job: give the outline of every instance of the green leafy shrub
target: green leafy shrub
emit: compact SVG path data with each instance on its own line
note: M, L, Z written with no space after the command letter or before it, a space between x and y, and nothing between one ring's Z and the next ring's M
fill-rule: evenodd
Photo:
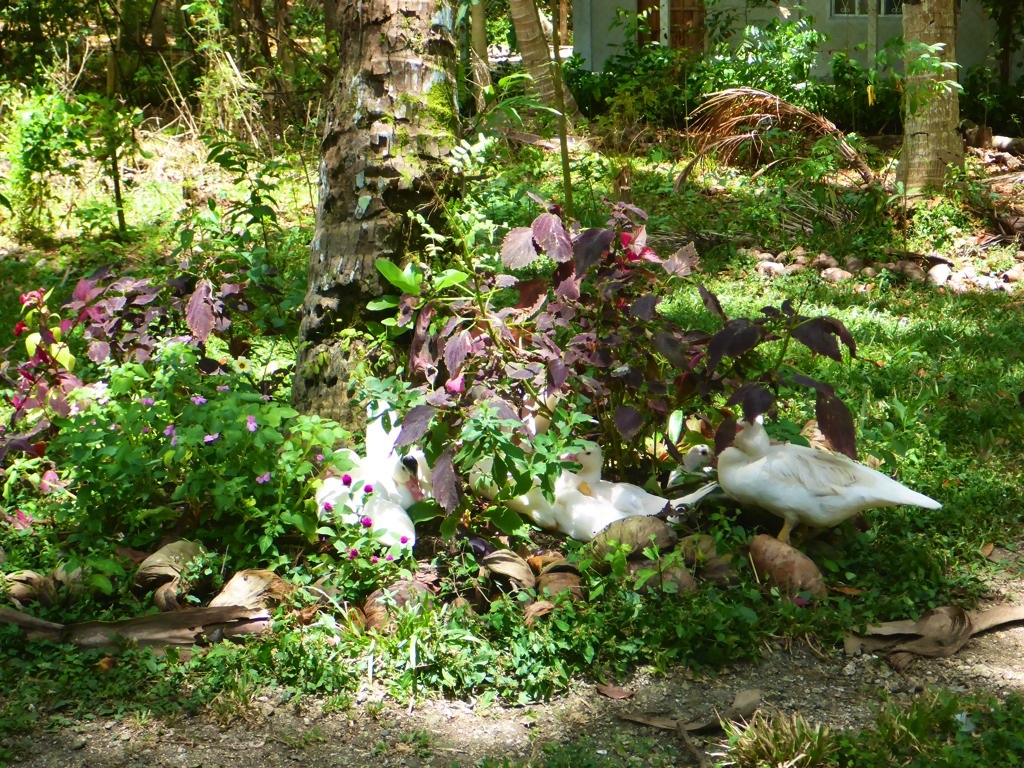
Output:
M333 447L348 438L348 433L333 422L302 414L270 400L243 377L223 374L204 375L198 370L198 352L178 343L160 348L149 367L136 362L113 366L106 373L106 381L77 391L68 417L54 420L59 429L49 453L63 464L76 503L61 511L59 523L78 524L78 538L91 540L109 536L116 531L141 544L159 539L166 527L183 518L198 528L198 538L217 541L242 557L247 556L276 562L278 538L297 531L307 540L315 540L318 526L311 484L333 455Z

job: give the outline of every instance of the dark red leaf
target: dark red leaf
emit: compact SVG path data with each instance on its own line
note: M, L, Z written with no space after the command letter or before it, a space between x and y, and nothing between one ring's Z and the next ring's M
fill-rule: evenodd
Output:
M816 405L816 415L819 428L834 450L856 460L857 456L856 437L853 417L848 407L835 395L819 390Z
M628 441L639 432L643 425L643 416L637 409L630 406L620 406L616 408L614 415L614 420L616 427L624 439Z
M545 254L554 261L560 263L565 262L572 258L573 248L569 235L560 219L552 213L544 213L537 217L532 224L533 239Z
M196 364L199 371L205 375L212 375L226 371L218 360L207 357L202 357Z
M556 390L560 390L567 380L568 376L568 368L563 360L557 359L548 361L548 381L552 389Z
M431 352L430 345L431 337L429 332L430 324L435 314L435 310L429 302L416 317L410 351L410 368L414 376L419 376L432 383L437 373L436 361Z
M698 266L699 260L693 243L691 242L678 250L670 257L666 260L662 262L662 266L668 274L680 277L688 276Z
M591 228L581 233L573 245L573 258L576 274L583 275L593 265L603 260L609 252L614 238L614 231L609 229Z
M725 322L729 321L716 295L710 291L703 285L698 285L698 291L707 310Z
M511 269L519 269L527 266L539 257L533 241L533 229L528 227L518 227L511 230L505 237L502 244L502 264Z
M409 294L403 294L400 299L398 310L397 326L402 327L410 324L413 320L415 309L419 302L419 297Z
M774 396L766 387L756 384L746 384L736 390L726 403L728 408L738 404L742 404L743 419L750 424L757 416L767 413L774 401Z
M838 339L833 334L833 329L821 316L807 320L793 329L792 334L793 338L815 352L840 362L842 357Z
M411 409L402 421L401 428L395 442L395 447L402 447L418 443L428 431L433 417L437 409L429 405L418 405Z
M461 367L472 347L472 338L468 331L463 330L453 336L449 337L445 343L444 350L444 358L448 371L451 376L457 375Z
M733 444L737 431L737 421L733 418L726 418L719 426L715 433L714 440L714 450L716 455L720 455L725 449Z
M634 302L630 308L630 313L635 317L641 320L648 321L653 319L656 307L660 299L652 294L646 294Z
M195 290L189 300L186 310L186 319L189 329L198 342L205 343L212 331L214 326L214 316L212 300L213 286L209 279L203 278L197 282Z
M549 286L549 282L542 278L537 278L518 283L519 299L516 305L517 309L527 310L525 315L533 315L540 308L547 296L547 291Z
M434 497L443 509L450 513L458 508L460 501L460 497L458 477L455 471L453 463L453 450L450 446L442 452L435 463L432 470L431 481Z
M738 318L727 322L724 328L712 337L708 345L708 353L707 368L709 372L713 372L724 357L737 357L749 351L758 345L762 339L762 329L755 325L745 318Z
M98 341L91 344L88 349L87 355L89 359L96 363L101 363L108 359L110 355L110 347L108 343L103 341Z

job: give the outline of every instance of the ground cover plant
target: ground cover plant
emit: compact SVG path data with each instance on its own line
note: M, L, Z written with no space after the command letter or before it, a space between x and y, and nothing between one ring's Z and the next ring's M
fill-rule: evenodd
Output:
M643 667L657 674L677 665L711 671L759 656L767 642L805 642L831 650L851 629L952 604L972 606L985 592L986 544L1018 544L1024 341L1015 294L995 289L1016 266L1016 245L982 237L1000 203L988 196L982 167L970 166L951 195L916 206L884 183L886 158L855 141L882 180L859 183L834 142L774 132L770 167L707 158L676 184L693 148L687 141L604 153L581 148L574 157L575 219L561 208L562 169L556 156L488 134L460 144L445 186L460 192L440 209L413 215L422 237L409 265L377 264L386 290L371 302L372 322L343 331L370 351L352 383L357 395L390 404L401 419L400 448L420 447L433 469L433 500L416 507L417 547L385 546L361 519L348 525L323 519L314 495L326 475L344 476L364 434L291 407L290 390L315 197L310 147L260 147L214 134L200 140L140 122L119 123L117 148L100 150L72 131L38 132L78 122L74 109L44 122L37 110L74 103L65 94L33 95L7 117L33 129L7 135L19 151L0 261L3 428L0 437L2 572L39 572L34 614L58 622L125 619L152 611L149 594L133 588L134 558L180 536L200 542L206 551L183 571L177 600L198 606L240 568L270 568L300 588L276 610L267 635L163 655L141 647L87 651L24 641L14 626L0 626L0 728L6 735L83 716L218 711L228 718L271 688L290 698L320 696L338 710L351 706L369 679L405 705L434 694L522 706L562 695L579 679L615 683ZM879 511L806 544L832 591L817 603L763 582L745 557L752 536L777 522L711 497L676 526L733 559L723 579L712 579L706 552L691 561L642 541L649 563L636 567L622 546L598 550L539 531L506 503L538 484L549 491L585 437L605 446L609 473L656 490L690 447L723 441L734 421L749 407L771 411L773 438L807 443L805 424L814 417L830 443L942 501L944 509ZM821 766L997 760L1016 749L1019 702L939 695L906 711L884 710L870 731L825 735L795 720L762 719L727 736L722 759L753 765L813 755ZM536 555L554 548L570 563L564 592L497 571L493 551ZM79 181L56 179L64 162L96 180L112 159L133 169L133 188L121 203L84 206ZM931 257L990 279L961 290L912 278ZM498 494L490 501L475 493L472 475L486 456ZM765 46L746 43L756 53L810 32L805 26L775 25ZM522 408L550 420L549 431L524 441ZM189 166L170 184L159 148L173 147ZM723 85L733 76L723 51L704 76ZM696 588L671 583L666 574L683 567L701 579ZM632 173L629 200L615 186L624 162ZM387 625L371 626L368 605L384 605ZM569 758L552 747L538 764L563 765ZM847 267L849 277L832 281L815 264L827 270ZM793 90L816 99L828 90Z

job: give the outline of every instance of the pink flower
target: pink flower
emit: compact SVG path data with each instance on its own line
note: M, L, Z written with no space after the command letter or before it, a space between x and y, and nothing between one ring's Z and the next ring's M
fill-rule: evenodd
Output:
M370 528L373 524L371 518L365 517L360 520L362 526L366 528Z
M191 397L192 402L197 405L205 404L207 401L205 398L199 395Z
M204 435L204 443L209 444L214 442L220 437L220 433L215 433L211 434Z
M363 489L365 494L371 494L374 490L372 485L370 484L366 484Z
M385 559L388 561L392 561L394 560L394 556L392 554L388 554Z
M371 558L371 562L372 564L376 564L379 562L379 558L376 556L372 556Z
M267 471L264 475L258 476L255 481L259 484L263 484L269 482L271 475L270 471Z
M257 423L255 416L251 414L247 416L246 423L247 430L251 432L255 432L258 428Z
M465 380L464 375L461 374L457 377L446 381L445 386L445 390L450 394L461 394L465 392Z
M348 556L350 560L353 560L357 558L359 553L357 549L353 548L349 550Z
M172 438L170 442L170 446L175 447L178 441L178 439L176 435L176 433Z
M19 321L14 328L14 336L20 336L27 328L26 324L22 321Z
M168 424L163 432L164 436L172 436L175 432L175 428L173 424Z
M324 502L323 507L325 512L329 513L333 512L334 508L334 505L330 502Z
M148 397L143 397L139 400L141 404L147 406L153 406L155 403L155 399Z
M352 476L346 473L342 477L342 481L345 486L350 486L352 483Z
M400 539L400 543L404 545L408 543L409 542L409 538L408 537L403 535Z
M231 388L227 385L220 385L216 387L217 391L227 391Z
M319 463L323 463L324 459L324 455L322 454L317 454L316 457L316 461Z

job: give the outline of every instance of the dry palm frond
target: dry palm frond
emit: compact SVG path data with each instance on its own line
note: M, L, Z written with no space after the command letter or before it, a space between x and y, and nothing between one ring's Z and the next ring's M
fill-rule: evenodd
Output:
M816 140L826 136L835 136L839 141L839 150L844 159L855 166L866 183L874 181L874 174L863 159L845 140L832 122L821 116L792 104L768 92L750 88L734 88L712 94L693 114L699 118L695 128L704 138L702 147L678 177L675 186L677 192L685 181L695 164L702 158L716 151L725 162L733 162L743 154L753 166L761 165L764 157L769 157L763 135L770 129L781 129Z

